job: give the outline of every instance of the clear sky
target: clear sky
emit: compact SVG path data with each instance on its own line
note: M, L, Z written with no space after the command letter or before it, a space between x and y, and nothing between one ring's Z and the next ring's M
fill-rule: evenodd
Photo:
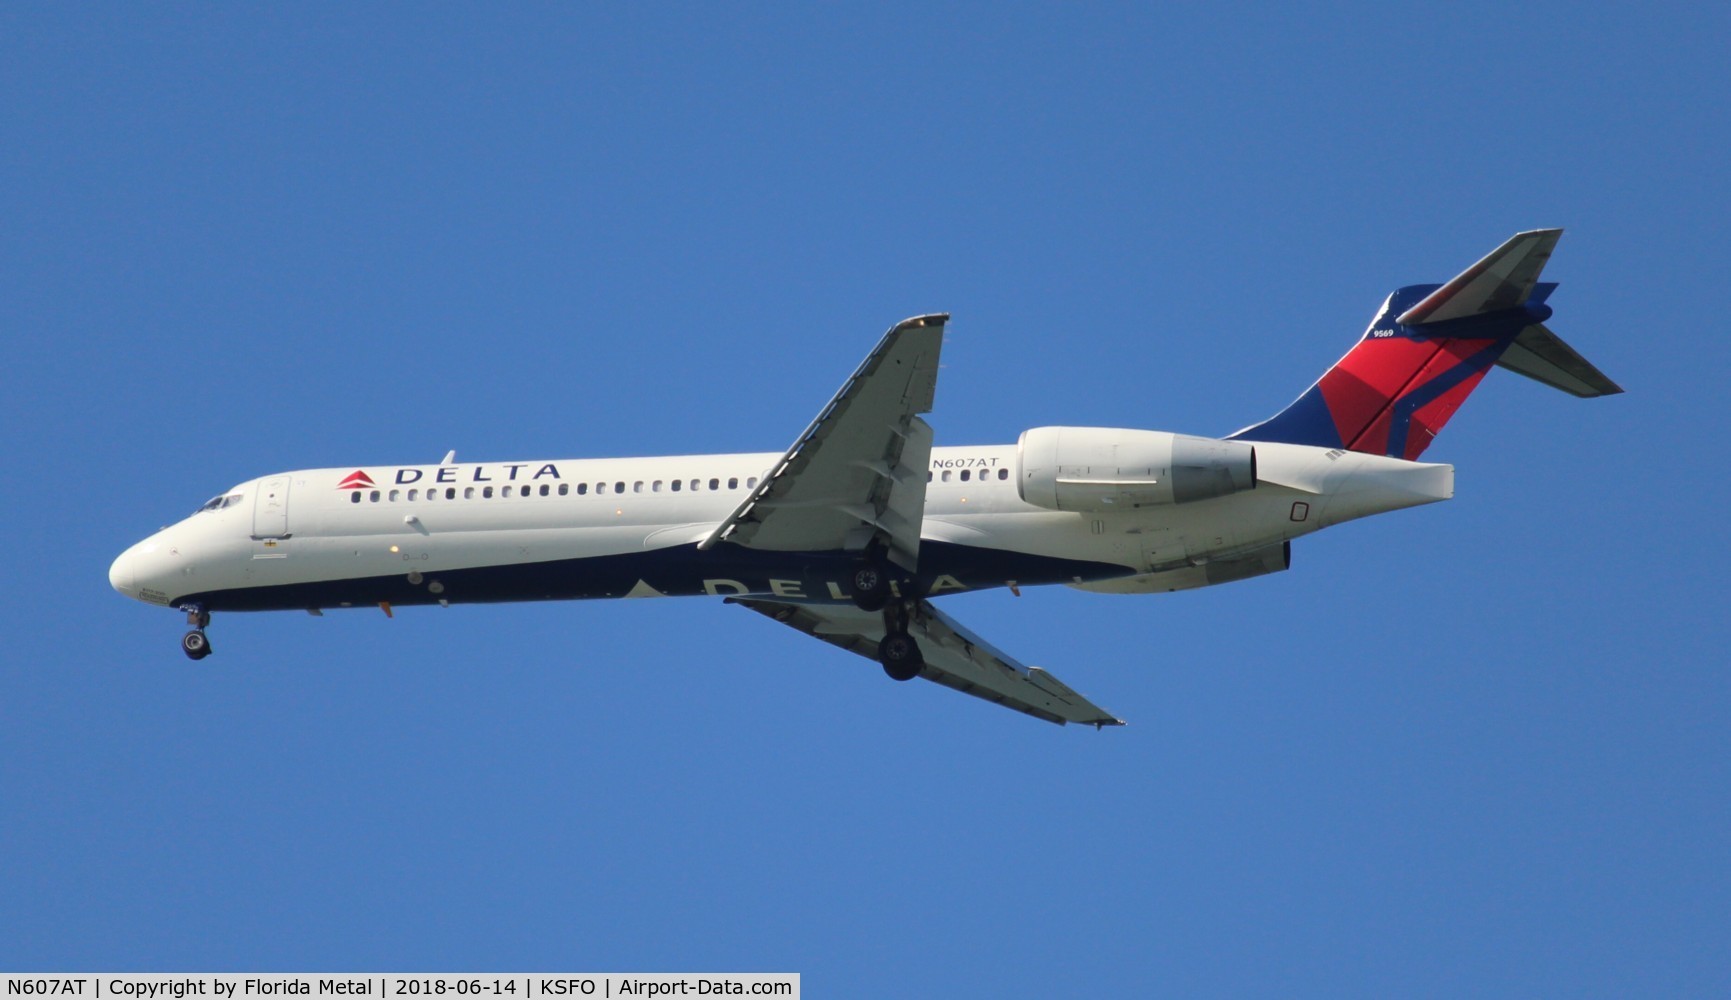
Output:
M0 415L5 431L0 769L0 969L798 970L811 996L1724 995L1731 990L1731 793L1725 515L1728 35L1723 5L1115 5L291 5L10 4L0 7ZM1223 434L1278 410L1346 350L1391 288L1450 277L1518 229L1567 227L1552 264L1554 328L1629 391L1587 402L1494 372L1426 456L1458 466L1456 500L1332 529L1296 544L1291 572L1195 593L1125 599L1050 589L957 596L946 604L961 621L1129 720L1118 732L1052 727L880 669L739 609L683 600L218 617L209 661L180 655L181 616L114 595L105 570L123 548L234 483L282 469L407 463L784 449L889 325L918 312L953 312L933 422L939 444L997 443L1052 422Z

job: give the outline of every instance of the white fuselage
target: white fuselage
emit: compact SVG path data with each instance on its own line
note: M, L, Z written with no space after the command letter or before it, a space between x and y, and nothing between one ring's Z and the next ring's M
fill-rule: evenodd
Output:
M845 602L851 553L767 551L723 543L702 551L697 544L736 509L780 455L746 454L319 469L278 474L242 483L195 514L126 550L112 565L110 582L123 594L149 603L206 610L261 610L634 596L753 595L791 602ZM1330 524L1452 496L1452 467L1298 445L1258 443L1256 488L1203 501L1084 511L1047 510L1022 499L1017 445L933 448L916 573L898 583L928 596L987 587L1065 583L1108 592L1159 592L1207 585L1285 568L1284 543Z

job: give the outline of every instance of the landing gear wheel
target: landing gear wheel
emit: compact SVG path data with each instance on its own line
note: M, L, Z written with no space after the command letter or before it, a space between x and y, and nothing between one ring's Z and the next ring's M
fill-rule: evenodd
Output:
M909 681L918 675L924 665L923 657L915 640L907 632L889 632L879 644L879 658L886 674L892 679L898 681Z
M195 629L184 634L181 643L183 652L192 660L200 660L211 654L211 648L204 631Z
M868 561L855 568L850 578L853 602L862 610L872 612L880 610L887 604L890 595L889 578L881 565L874 561Z

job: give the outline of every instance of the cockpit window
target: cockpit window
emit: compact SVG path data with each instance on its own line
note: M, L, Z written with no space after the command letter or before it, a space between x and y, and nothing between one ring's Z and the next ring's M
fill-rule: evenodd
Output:
M220 495L212 498L199 507L195 513L210 511L231 507L241 502L244 494L238 493Z

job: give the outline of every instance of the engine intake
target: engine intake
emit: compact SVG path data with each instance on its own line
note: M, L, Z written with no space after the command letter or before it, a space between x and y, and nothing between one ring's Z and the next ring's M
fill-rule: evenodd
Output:
M1163 432L1109 428L1045 427L1026 430L1018 443L1018 492L1024 501L1047 509L1080 512L1104 512L1211 499L1254 488L1256 481L1256 459L1253 445Z

